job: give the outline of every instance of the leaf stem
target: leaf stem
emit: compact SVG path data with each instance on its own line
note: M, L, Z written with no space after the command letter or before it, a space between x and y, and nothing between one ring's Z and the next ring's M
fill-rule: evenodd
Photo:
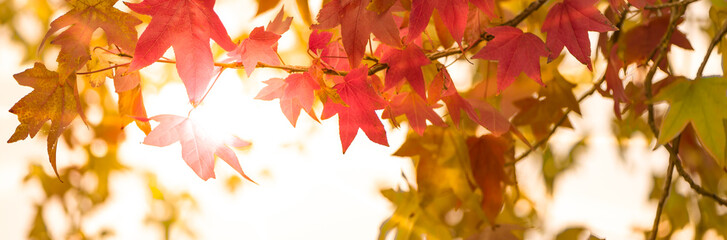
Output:
M120 67L129 65L130 63L130 62L128 63L120 64L112 66L111 66L104 68L91 71L85 72L76 72L77 75L86 75L101 72L113 69Z
M657 10L663 8L673 7L683 5L687 5L697 1L699 0L685 0L683 1L672 2L660 4L648 6L648 5L644 7L644 9L651 10Z
M215 85L217 81L220 77L222 73L226 68L224 67L222 67L217 75L210 86L200 100L200 101L195 104L193 104L194 109L195 108L201 104L205 99Z
M701 78L703 73L703 71L707 63L712 51L714 48L721 40L727 32L727 20L725 20L721 29L714 37L710 43L710 44L706 52L702 62L696 74L695 80Z

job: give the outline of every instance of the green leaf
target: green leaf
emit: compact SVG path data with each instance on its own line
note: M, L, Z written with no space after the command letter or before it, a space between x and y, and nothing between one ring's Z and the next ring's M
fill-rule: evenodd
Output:
M663 90L655 97L654 101L661 101L665 100L670 103L670 107L663 120L660 129L660 133L657 140L657 145L661 145L666 143L674 138L685 128L688 123L691 123L698 135L700 142L708 151L712 155L717 159L720 164L724 166L725 152L725 139L723 119L727 118L727 80L722 77L709 77L695 80L679 79Z

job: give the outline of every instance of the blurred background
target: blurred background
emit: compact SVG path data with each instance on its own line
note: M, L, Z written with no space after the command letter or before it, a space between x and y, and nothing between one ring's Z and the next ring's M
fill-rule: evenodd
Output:
M90 126L77 119L59 141L58 168L65 182L57 180L48 161L44 136L9 144L0 142L0 236L4 239L165 239L376 239L383 220L391 216L394 206L380 194L381 189L405 187L414 177L411 159L391 156L406 139L408 127L394 128L385 120L390 148L370 142L360 133L344 156L341 151L336 118L319 123L302 116L294 129L282 113L278 101L253 100L268 78L286 76L286 72L258 68L249 78L234 70L225 70L203 104L191 114L206 125L253 142L250 148L236 151L243 169L258 185L243 180L227 164L216 164L217 178L203 181L182 161L179 144L161 148L141 144L145 135L132 123L122 130L115 125L101 124L103 119L117 116L116 101L118 97L108 80L105 87L91 88L84 80L79 82ZM652 196L652 188L661 188L668 158L665 149L650 150L654 147L645 136L637 134L625 139L614 137L612 100L595 95L582 102L582 116L571 115L572 129L559 130L550 141L549 155L558 159L558 175L550 175L544 168L544 157L535 153L516 165L520 191L529 199L513 202L515 213L526 217L537 210L537 218L524 232L525 239L550 239L567 229L585 228L592 234L610 239L642 239L651 226L657 202ZM12 76L41 61L54 70L58 47L48 44L43 51L36 51L51 21L69 10L63 0L0 0L0 115L0 137L10 138L18 122L16 115L4 111L33 89L18 85ZM190 109L184 88L172 64L156 63L142 71L143 94L148 115L171 114L185 116ZM705 30L709 26L708 1L700 1L689 8L686 21L680 27L694 46L694 52L673 47L670 58L677 73L693 77L710 39ZM215 9L232 37L240 40L255 27L266 25L280 8L256 15L258 2L250 0L218 0ZM310 61L305 52L310 31L292 0L284 0L286 14L294 17L293 27L280 39L279 52L287 64L306 65ZM578 85L576 93L589 89L591 81L602 74L605 64L597 61L594 74L573 59L566 58L559 68L565 77ZM453 79L459 90L471 89L473 66L463 60L449 66ZM686 223L674 231L673 239L693 239L695 235L694 214L695 202L683 201ZM721 74L720 59L715 52L704 75ZM676 196L693 194L685 182L678 180L675 187ZM310 11L316 13L321 5L321 1L309 1ZM720 239L715 230L706 233L705 239ZM116 7L129 12L123 3L117 2ZM219 56L223 51L216 46L213 50ZM510 0L525 5L531 1ZM575 235L586 237L588 231Z

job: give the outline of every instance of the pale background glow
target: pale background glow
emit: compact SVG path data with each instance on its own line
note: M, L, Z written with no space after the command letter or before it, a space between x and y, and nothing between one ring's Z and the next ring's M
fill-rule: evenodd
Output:
M197 200L197 210L184 211L183 218L200 239L375 239L380 225L393 211L392 205L379 194L379 189L406 185L401 173L414 180L411 160L390 156L405 139L407 128L394 129L385 121L390 148L370 142L361 131L346 154L342 156L336 116L319 124L303 113L299 118L297 128L293 128L281 112L277 101L262 101L253 99L269 77L285 77L283 72L258 68L249 79L241 80L233 70L225 71L203 104L191 115L215 130L236 135L254 143L251 149L237 152L243 169L260 185L245 182L234 194L227 190L224 180L237 173L220 160L216 168L217 178L205 182L199 179L182 160L179 143L163 148L141 145L144 135L133 124L126 128L127 139L120 147L120 161L135 170L115 173L111 178L111 195L106 204L85 220L84 231L94 233L104 226L112 226L118 239L159 239L163 234L158 226L144 224L151 208L143 171L155 172L162 187L173 192L187 191ZM619 158L610 128L612 116L611 100L595 96L583 102L583 117L570 116L576 130L560 130L550 142L555 152L562 154L576 140L588 135L587 147L576 164L556 181L553 196L546 194L540 170L540 159L533 157L517 165L520 188L533 200L544 225L534 227L543 231L528 231L526 239L548 239L570 225L585 225L597 235L611 239L643 239L639 230L650 229L657 203L647 198L652 185L651 174L665 173L668 154L662 149L651 152L652 147L643 137L635 136L630 142L624 159ZM28 162L40 163L48 174L52 173L45 150L45 137L9 144L0 142L0 230L3 239L25 239L33 219L34 205L44 196L37 182L23 183L23 178L28 172ZM11 76L32 65L20 65L22 51L20 46L12 42L7 28L0 28L0 93L0 138L9 138L18 123L16 116L5 111L32 89L18 85ZM690 8L686 16L700 16L681 25L695 48L693 52L671 49L674 66L685 66L676 72L693 77L709 40L699 27L705 21L707 6L700 1ZM270 12L252 20L256 9L254 3L240 0L219 0L216 9L231 35L236 36L267 23L275 12ZM186 115L190 108L182 82L175 80L157 92L145 90L145 101L149 115L168 114ZM60 202L52 201L46 206L45 219L55 239L64 236L68 220L63 217ZM87 161L83 153L61 144L58 151L58 169ZM469 87L469 64L457 63L452 66L463 71L451 71L459 90ZM44 27L30 17L22 17L30 36L42 36ZM163 76L165 64L155 64L143 72L150 83ZM281 52L306 45L287 33L280 41ZM718 56L714 53L705 75L721 73ZM288 64L305 65L306 56L292 56L285 59ZM675 236L680 239L690 239L694 232L691 225ZM44 62L53 70L56 52L51 52ZM677 181L676 192L690 191L683 181ZM187 238L181 232L173 229L172 238ZM77 119L72 126L82 132L83 124ZM312 3L311 10L316 13L321 3ZM287 7L289 14L298 17L293 7ZM287 6L294 6L294 1L285 1ZM322 106L316 106L319 115ZM89 109L89 115L98 110ZM596 65L599 70L606 66Z

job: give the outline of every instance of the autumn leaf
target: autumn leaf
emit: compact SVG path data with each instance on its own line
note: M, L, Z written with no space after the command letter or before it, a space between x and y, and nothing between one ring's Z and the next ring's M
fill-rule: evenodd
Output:
M393 88L401 84L406 77L413 90L423 98L426 98L425 91L425 85L421 67L429 64L430 61L420 48L413 44L409 44L408 46L400 50L395 48L386 48L380 61L381 63L385 63L389 66L386 72L385 81L385 90Z
M409 31L407 41L411 42L419 37L425 29L428 24L434 10L437 9L442 20L449 30L450 33L456 42L461 44L467 20L469 7L466 0L451 0L447 1L433 0L412 0L412 8L409 21L410 21ZM490 1L488 0L475 0L479 8L479 5L486 7L486 4L480 4L479 1Z
M245 40L227 55L231 58L226 59L225 62L241 62L248 77L252 74L258 63L262 63L276 66L281 64L281 63L276 51L278 41L283 33L287 31L293 19L289 17L284 19L283 9L281 9L275 19L268 24L266 28L260 27L256 27Z
M176 67L179 75L186 87L190 102L197 104L201 99L213 75L214 62L209 43L210 37L225 50L230 51L234 50L236 46L229 37L225 28L217 15L213 10L215 0L145 0L140 3L124 3L132 10L139 13L152 16L151 22L141 35L128 71L133 72L152 64L160 58L170 46L174 49L177 63Z
M468 150L472 172L475 181L483 193L482 208L487 216L489 222L494 224L495 220L501 209L504 203L504 190L503 183L506 179L506 175L504 170L505 156L508 149L508 144L506 140L490 135L484 135L480 137L471 137L467 139Z
M446 125L438 114L432 110L432 106L428 105L418 94L414 94L410 92L403 92L392 97L389 104L390 108L386 108L382 114L382 116L393 116L406 115L406 116L413 130L422 136L426 128L426 121L429 120L434 125L446 127Z
M60 45L61 49L57 58L59 78L61 81L67 78L76 71L80 69L91 59L90 50L90 42L94 31L99 28L103 29L110 44L115 44L125 51L133 52L136 42L137 33L134 27L142 22L139 19L127 13L121 11L113 7L117 0L76 0L70 2L72 9L68 12L54 20L44 38L44 40L56 32L66 27L69 27L51 41L52 44Z
M373 88L367 81L367 69L365 65L350 72L344 77L343 82L336 84L334 88L348 107L332 101L328 101L324 103L324 108L321 117L323 119L327 119L338 113L339 118L339 132L343 150L345 152L357 134L358 129L362 129L370 140L381 145L388 146L388 143L384 127L374 110L382 109L386 104L385 100L375 92Z
M350 67L349 63L346 59L345 51L339 42L330 42L333 33L315 30L309 35L309 50L313 52L317 57L319 59L313 62L323 68L330 68L343 71L349 71ZM329 66L325 66L326 63Z
M182 147L182 157L187 164L201 179L206 180L210 178L215 178L214 168L215 162L215 155L221 158L241 175L249 181L254 182L244 173L234 152L229 146L236 147L242 147L249 146L250 143L233 136L222 139L220 139L203 128L203 126L188 118L174 115L158 115L150 118L150 119L161 123L146 136L143 143L149 145L161 147L167 146L175 142L179 141Z
M517 28L506 26L501 26L488 29L489 33L496 37L491 41L476 54L472 58L498 61L497 79L498 91L502 91L515 81L515 79L522 71L533 80L541 84L540 69L539 57L543 57L548 56L548 51L542 40L532 33L523 33L523 31Z
M618 44L614 44L611 48L608 58L608 62L605 75L605 79L607 86L607 91L610 91L614 101L614 113L618 119L621 119L621 113L620 102L625 102L629 101L629 100L625 93L623 84L623 80L619 77L619 71L624 67L624 62L619 58L618 53Z
M269 85L262 89L255 98L263 100L270 100L279 98L281 109L286 117L295 128L301 109L305 110L314 120L319 121L312 109L312 107L315 97L314 92L321 88L316 81L311 77L309 73L304 73L302 74L291 74L285 79L273 78L264 82Z
M148 135L151 130L151 126L148 121L141 121L135 119L143 118L147 118L147 115L142 96L141 86L138 85L132 89L121 92L119 92L118 103L119 114L122 119L120 125L125 126L134 121L141 131ZM138 73L132 73L131 75L136 74L138 78Z
M74 95L76 80L75 75L71 75L63 83L58 80L59 74L49 70L41 63L35 63L34 67L25 71L14 75L17 82L21 85L34 88L34 90L19 100L9 111L17 115L20 122L14 133L7 142L10 143L25 139L29 136L32 138L35 136L46 121L50 120L51 124L47 139L47 149L49 156L49 160L57 177L60 179L56 165L56 151L59 138L72 121L78 115L79 103Z
M547 34L546 44L550 51L549 60L552 60L559 56L563 48L567 47L569 52L580 62L587 65L590 71L592 70L590 40L588 36L588 31L604 32L617 30L601 12L592 5L598 0L565 0L552 6L542 26L542 31Z
M400 46L399 32L390 10L380 14L367 10L368 0L333 0L324 5L318 14L317 18L318 24L311 26L315 29L329 29L340 25L342 38L343 46L348 56L350 66L354 68L358 66L363 58L371 32L383 43L392 46Z
M693 126L701 143L718 162L723 166L725 165L725 129L722 121L727 117L727 111L723 111L727 106L727 80L723 77L709 77L695 80L689 80L682 78L678 79L660 92L654 99L654 101L669 101L670 107L661 123L660 132L657 141L657 145L662 145L675 138L689 123Z
M670 19L670 15L663 16L650 19L644 23L633 28L625 33L625 43L624 60L627 65L634 63L638 64L642 64L649 60L649 55L657 46L666 32ZM675 45L684 49L693 50L691 45L685 34L677 29L675 29L671 36L669 46L666 48L667 52L671 49L671 45ZM663 57L660 63L656 63L662 70L667 71L668 58ZM677 25L684 21L681 19L676 22Z

